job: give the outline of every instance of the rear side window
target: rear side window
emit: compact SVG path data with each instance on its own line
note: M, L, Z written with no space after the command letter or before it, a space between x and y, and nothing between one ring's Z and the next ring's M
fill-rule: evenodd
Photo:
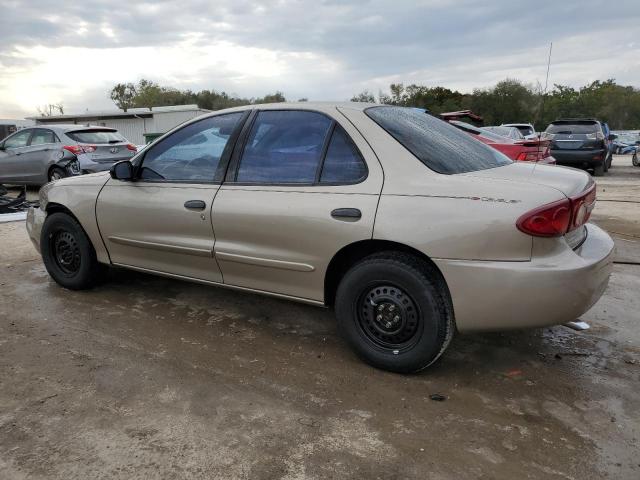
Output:
M53 131L44 129L37 129L34 133L32 137L31 136L30 146L35 146L39 145L55 143L56 140Z
M235 181L240 182L269 184L288 183L314 183L321 162L324 146L332 126L332 120L318 112L290 110L292 111L262 111L258 113L246 143Z
M438 173L447 174L453 174L469 172L493 168L510 164L511 160L493 148L487 146L451 125L430 115L411 108L380 106L367 108L365 113L429 168Z
M579 121L575 122L557 122L549 125L546 130L547 133L556 134L583 134L596 133L601 131L597 123L593 122L582 122Z
M110 130L103 130L94 129L90 130L81 130L69 132L65 134L72 139L80 143L103 144L118 143L126 141L124 137L116 131Z
M320 183L356 183L362 180L367 174L367 168L357 148L353 143L344 129L340 126L336 125L329 144L324 162L320 179Z

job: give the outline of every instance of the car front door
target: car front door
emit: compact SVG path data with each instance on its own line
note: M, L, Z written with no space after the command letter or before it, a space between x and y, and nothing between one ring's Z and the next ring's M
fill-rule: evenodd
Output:
M241 135L242 148L236 148L226 179L214 201L213 224L216 234L215 253L226 284L318 302L324 301L324 278L330 260L342 248L354 242L371 238L377 205L382 186L382 170L373 152L354 127L335 108L325 111L295 110L263 110L255 113Z
M211 208L224 174L224 170L243 120L249 113L238 112L200 119L183 127L146 149L140 162L136 161L136 179L132 181L109 179L98 197L96 209L97 221L111 260L114 264L183 277L221 283L223 278L213 255L214 235L211 222Z
M28 148L29 139L32 133L33 129L24 129L5 139L0 150L0 182L11 183L11 182L22 183L27 181L23 175L23 162L22 158Z

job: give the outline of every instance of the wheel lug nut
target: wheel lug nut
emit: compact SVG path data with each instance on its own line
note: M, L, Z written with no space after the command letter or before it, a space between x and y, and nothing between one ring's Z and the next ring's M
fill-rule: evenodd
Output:
M392 304L389 308L389 309L392 313L395 309L395 306L393 305Z
M393 325L389 322L388 322L385 324L386 328L389 328Z
M400 319L401 318L397 315L395 315L393 320L395 321L393 322L398 322Z
M382 321L382 315L377 315L376 320L378 321Z
M378 306L378 311L383 311L384 309L384 304L383 306L382 304Z

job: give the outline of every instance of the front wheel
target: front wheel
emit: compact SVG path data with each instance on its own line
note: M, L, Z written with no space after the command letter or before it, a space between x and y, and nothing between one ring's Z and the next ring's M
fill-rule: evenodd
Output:
M57 283L66 288L76 290L91 288L101 279L106 268L97 262L96 253L89 239L79 223L70 215L61 212L48 215L43 226L40 245L43 261L49 274Z
M640 162L638 158L637 152L635 152L632 157L632 162L633 166L637 166L636 167L640 166Z
M453 310L446 287L438 271L425 261L411 255L399 252L385 252L367 257L355 265L345 274L337 290L335 306L338 327L342 335L358 355L366 362L378 368L401 373L417 372L431 365L441 356L449 344L454 332Z

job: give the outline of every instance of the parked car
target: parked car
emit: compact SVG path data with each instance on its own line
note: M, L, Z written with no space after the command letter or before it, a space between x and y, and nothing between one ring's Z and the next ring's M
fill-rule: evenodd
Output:
M521 140L525 138L523 134L520 131L520 130L514 127L500 126L485 126L480 128L483 130L489 131L495 134L508 138L512 140Z
M48 125L22 129L0 142L0 183L41 185L49 181L57 180L65 177L108 170L116 162L131 158L136 152L136 148L114 129L102 127L90 127L78 125Z
M558 164L580 168L592 169L595 176L602 176L608 169L612 160L612 154L609 150L608 142L613 139L613 136L605 137L602 123L594 119L561 119L551 123L545 131L545 138L551 139L551 153Z
M40 206L28 211L27 230L53 279L67 289L86 289L95 284L106 264L335 308L339 330L354 350L371 365L397 372L413 372L427 367L442 355L455 332L497 330L560 324L577 318L597 301L607 285L612 266L613 241L603 230L587 222L595 203L595 184L586 172L515 162L438 118L410 108L358 103L296 103L238 107L198 117L162 136L132 160L116 163L109 172L51 182L40 189ZM214 161L182 155L203 136L213 145ZM227 140L221 152L217 147L220 136Z
M617 133L613 132L614 137L612 141L613 152L617 154L631 154L635 153L640 146L640 137L637 133L633 133L621 132Z
M536 132L535 128L532 124L526 123L512 123L508 124L502 124L502 126L507 127L513 127L517 128L526 139L533 139L537 138L538 134Z
M535 162L552 165L556 163L555 159L550 153L550 141L538 138L530 140L521 139L516 141L494 133L492 131L479 128L467 123L454 120L449 122L459 129L464 131L483 143L488 145L504 154L512 160L517 161Z

